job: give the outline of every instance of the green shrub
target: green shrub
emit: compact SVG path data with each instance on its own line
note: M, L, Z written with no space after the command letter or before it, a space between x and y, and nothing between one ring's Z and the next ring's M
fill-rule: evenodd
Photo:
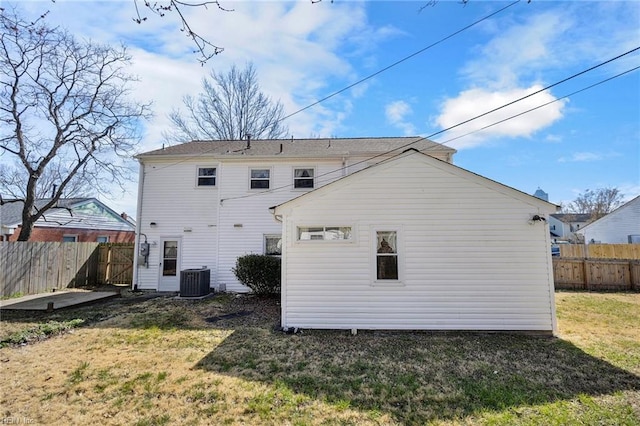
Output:
M255 254L249 254L237 258L236 266L233 271L238 280L252 290L256 295L262 295L279 294L281 285L281 260L279 257Z

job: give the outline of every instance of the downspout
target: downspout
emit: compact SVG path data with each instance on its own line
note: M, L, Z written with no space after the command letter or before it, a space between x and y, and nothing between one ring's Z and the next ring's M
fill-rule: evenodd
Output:
M287 249L286 251L287 243L287 234L286 223L283 222L283 215L277 215L276 213L277 205L269 208L270 211L276 221L282 223L282 231L281 235L282 241L281 270L281 298L280 302L281 308L281 329L286 331L287 315L287 294L286 275Z
M144 181L145 173L144 164L140 159L140 166L139 172L138 193L137 208L136 217L136 234L134 250L134 263L133 265L134 271L132 283L132 290L137 290L139 277L139 252L142 221L141 219L142 213L142 208Z

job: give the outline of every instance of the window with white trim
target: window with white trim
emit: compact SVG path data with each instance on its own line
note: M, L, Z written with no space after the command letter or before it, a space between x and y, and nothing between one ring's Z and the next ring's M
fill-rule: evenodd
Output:
M62 242L77 242L78 238L78 236L76 235L63 235Z
M109 236L99 236L96 238L96 242L101 243L108 243L109 241Z
M197 187L205 187L216 186L216 177L217 169L214 167L197 167Z
M352 240L352 227L332 227L327 226L323 227L298 227L298 241L312 241L316 240L331 241L345 241Z
M250 189L270 189L270 169L250 169Z
M314 168L294 168L294 188L299 189L314 189L314 178L315 172Z
M398 254L398 232L394 230L390 231L376 231L376 280L381 281L390 280L399 281Z
M279 234L273 234L269 235L264 235L264 255L278 256L282 255L282 236Z

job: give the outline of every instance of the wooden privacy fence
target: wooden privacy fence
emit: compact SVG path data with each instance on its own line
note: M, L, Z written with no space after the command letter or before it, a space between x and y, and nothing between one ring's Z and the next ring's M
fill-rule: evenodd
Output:
M553 264L554 280L556 289L569 289L613 291L640 291L640 244L560 244L560 257L553 257Z
M0 242L0 296L5 297L17 294L32 294L50 291L54 289L92 286L102 284L130 284L132 280L134 243L112 244L44 242Z
M555 288L560 289L618 291L640 291L640 260L587 259L569 258L553 258L553 267Z

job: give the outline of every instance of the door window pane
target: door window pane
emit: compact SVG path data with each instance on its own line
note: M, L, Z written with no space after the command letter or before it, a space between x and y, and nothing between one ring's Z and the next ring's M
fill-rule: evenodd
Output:
M162 272L163 276L177 276L177 259L178 241L165 241L163 245L163 263Z

